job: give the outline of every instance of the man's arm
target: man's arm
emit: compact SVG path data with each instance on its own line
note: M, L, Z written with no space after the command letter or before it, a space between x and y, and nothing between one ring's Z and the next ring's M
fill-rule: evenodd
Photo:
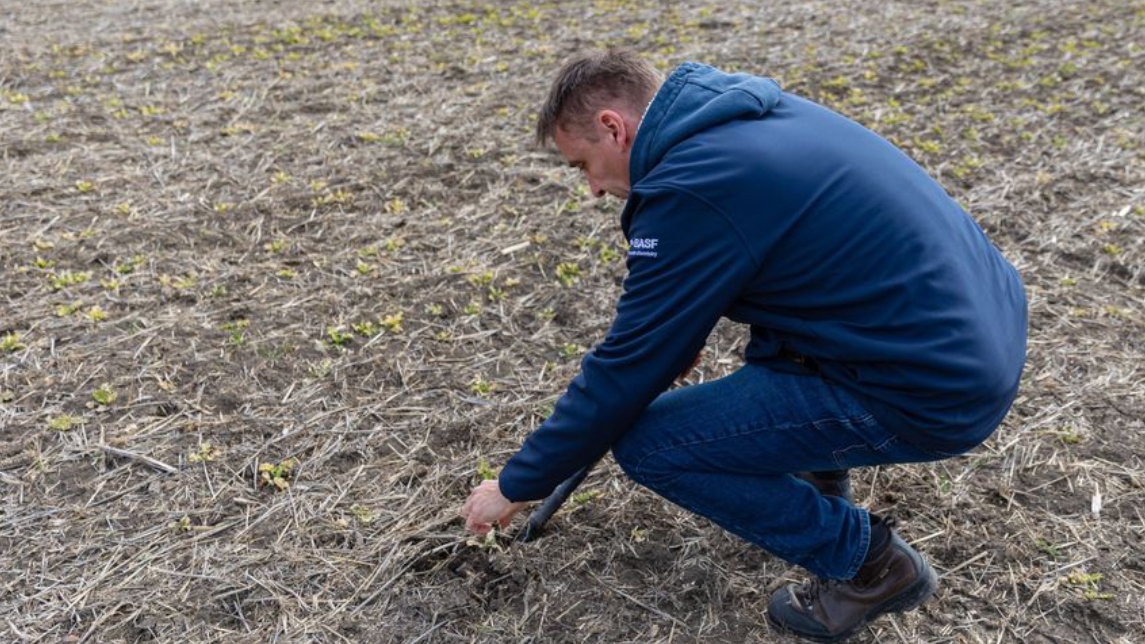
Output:
M499 488L507 500L524 501L543 498L572 473L600 458L620 435L629 428L645 407L695 360L716 322L757 272L757 264L736 227L694 196L666 190L638 196L630 230L629 271L613 325L603 342L583 358L581 371L557 404L553 413L528 439L502 471Z

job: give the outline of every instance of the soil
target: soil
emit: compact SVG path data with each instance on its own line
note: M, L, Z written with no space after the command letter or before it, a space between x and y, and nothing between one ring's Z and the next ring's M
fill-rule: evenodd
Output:
M635 486L607 459L534 543L471 539L456 515L480 468L499 466L547 413L577 369L578 359L607 329L624 274L616 200L595 200L555 153L530 144L536 109L561 61L586 47L628 45L666 69L688 59L769 77L882 133L920 161L973 215L1026 279L1031 315L1029 358L1020 397L1000 430L971 455L934 464L856 471L856 493L866 507L892 513L941 574L938 596L918 611L877 620L854 638L861 642L1145 642L1145 384L1145 4L1141 0L856 2L797 1L770 8L695 0L673 3L350 2L294 3L152 0L121 2L14 3L0 25L0 268L4 275L0 308L0 639L16 642L789 642L764 617L769 592L804 573ZM724 376L739 365L745 330L721 323L692 382Z

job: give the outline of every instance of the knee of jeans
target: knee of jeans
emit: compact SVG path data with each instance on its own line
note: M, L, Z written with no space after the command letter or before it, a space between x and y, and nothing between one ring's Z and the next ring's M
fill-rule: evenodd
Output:
M643 452L637 448L636 442L627 437L623 437L614 443L611 449L614 459L629 478L637 479L636 470L638 465L643 458Z
M672 463L655 450L648 449L637 441L626 441L622 439L613 445L612 451L614 458L628 477L641 485L654 489L659 485L679 473L678 468L673 467Z

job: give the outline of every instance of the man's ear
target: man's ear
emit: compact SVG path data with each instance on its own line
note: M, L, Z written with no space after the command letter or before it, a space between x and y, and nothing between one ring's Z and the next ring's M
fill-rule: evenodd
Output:
M628 134L627 129L627 124L623 116L618 112L606 109L598 113L597 121L603 133L607 136L610 141L614 141L626 146Z

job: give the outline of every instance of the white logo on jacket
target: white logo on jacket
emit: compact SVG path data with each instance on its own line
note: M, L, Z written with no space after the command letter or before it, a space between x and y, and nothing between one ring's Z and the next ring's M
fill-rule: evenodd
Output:
M630 248L628 254L629 257L658 257L657 249L659 244L659 238L633 238L629 243Z

